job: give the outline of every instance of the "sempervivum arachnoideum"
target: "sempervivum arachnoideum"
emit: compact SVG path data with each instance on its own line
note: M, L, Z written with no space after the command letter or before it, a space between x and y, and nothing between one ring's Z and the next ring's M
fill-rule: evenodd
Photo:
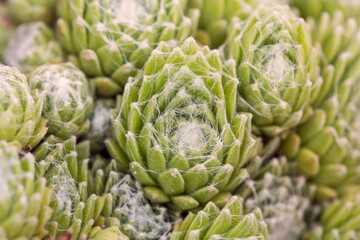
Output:
M37 67L44 64L64 62L64 54L60 44L56 40L54 31L43 22L33 22L20 25L16 30L14 36L8 41L8 45L4 51L4 61L7 65L16 67L25 73L29 73Z
M74 55L85 73L90 77L94 77L97 94L104 96L112 96L121 92L129 76L134 76L138 70L142 68L152 52L161 41L166 41L175 45L182 42L194 32L197 26L199 14L198 10L189 10L187 15L184 15L185 1L181 0L108 0L104 1L96 0L60 0L57 7L57 11L60 18L57 23L57 30L60 41L67 52Z
M311 102L313 93L320 85L317 75L317 51L313 48L310 31L303 19L296 17L287 6L278 6L270 8L259 8L245 21L234 18L229 28L229 33L224 48L224 54L227 59L235 59L238 77L240 82L239 86L238 106L239 110L253 113L253 122L256 128L260 133L270 136L274 136L295 126L301 121L303 114L303 109Z
M90 123L88 119L93 109L93 99L92 90L88 81L84 74L71 63L61 63L63 64L46 65L40 66L32 72L29 78L29 82L31 89L36 89L40 94L45 96L44 105L42 112L42 116L48 120L49 133L61 138L66 139L72 135L81 136L88 130Z
M21 23L39 21L43 21L49 23L53 20L54 16L56 0L11 0L7 2L12 16L16 21Z
M46 180L42 178L35 179L35 163L34 156L30 153L25 153L21 159L19 157L21 147L18 142L8 143L4 141L0 141L0 189L1 193L0 200L0 239L27 239L40 240L46 233L44 227L51 216L52 211L49 205L51 197L51 189L46 188Z
M114 133L117 140L107 141L108 148L114 158L122 157L125 152L130 160L130 170L134 177L143 185L146 194L153 202L162 203L171 203L178 209L192 209L205 204L212 199L221 196L238 185L248 173L243 168L252 152L255 140L251 138L251 114L235 113L236 103L236 89L238 82L235 76L235 66L233 61L222 63L218 50L210 51L208 47L200 48L192 37L185 41L183 45L171 51L166 43L161 43L158 48L154 51L145 66L143 75L129 81L125 88L119 114L114 116ZM125 162L124 158L118 160Z
M90 192L92 192L99 196L107 196L107 200L105 203L101 216L97 221L96 224L103 227L107 227L116 226L127 236L132 240L167 240L172 227L172 216L168 210L155 204L151 204L146 198L144 193L139 183L130 177L130 175L126 175L119 173L119 169L114 159L110 162L98 156L93 162L91 178L88 179Z
M211 240L234 239L268 240L267 226L263 219L261 210L257 208L253 212L249 213L245 212L243 205L243 200L237 196L233 196L226 204L223 209L220 210L214 203L209 202L204 209L196 214L192 213L189 213L182 223L176 224L170 240Z
M309 21L313 31L313 35L322 50L321 74L323 79L323 83L306 117L296 130L288 135L283 144L282 151L289 159L294 159L298 167L298 171L308 177L309 181L317 185L316 200L321 201L341 195L353 194L360 190L360 171L359 164L360 160L358 135L360 131L359 122L360 97L358 93L360 89L360 30L354 19L345 20L343 14L338 10L332 18L328 13L324 13L318 22L311 19Z
M269 240L281 240L298 239L306 228L305 215L307 209L310 205L310 199L305 194L305 177L299 177L279 176L267 171L263 176L255 179L250 179L246 180L243 186L241 186L237 194L244 198L244 204L246 211L251 211L257 208L260 208L262 212L264 220L268 224Z
M36 168L37 176L47 178L47 186L53 190L53 194L50 204L53 210L51 218L46 224L46 228L48 237L54 238L67 232L71 233L72 240L84 238L88 236L97 218L99 217L105 202L105 197L88 194L88 164L90 152L89 147L89 142L86 141L76 144L76 138L73 136L65 141L50 135L44 142L35 149L34 154L37 163Z
M31 91L25 76L15 68L10 67L0 64L0 140L4 140L8 142L17 141L21 144L23 148L32 148L38 144L47 132L46 125L47 121L41 118L41 112L43 108L43 102L44 96L40 94L36 94L36 89L33 93L37 98L33 98Z

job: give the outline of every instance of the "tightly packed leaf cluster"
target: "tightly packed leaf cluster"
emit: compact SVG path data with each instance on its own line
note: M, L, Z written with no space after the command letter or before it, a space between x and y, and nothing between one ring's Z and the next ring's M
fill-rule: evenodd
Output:
M3 140L0 140L0 188L1 192L0 201L1 210L0 219L0 239L41 239L45 234L44 226L50 218L52 210L49 206L51 195L51 189L45 186L46 182L44 178L35 179L35 161L34 156L30 153L25 154L21 160L18 155L21 149L20 145L16 143L10 144Z
M165 43L161 44L152 54L145 66L143 75L138 78L133 79L126 85L119 114L114 120L115 135L118 145L114 147L126 153L130 161L130 170L136 179L145 186L144 191L153 202L164 203L171 202L178 208L183 210L192 209L206 203L219 194L231 190L241 182L246 174L244 167L252 150L254 143L250 131L251 117L247 114L235 114L236 102L236 88L238 81L235 76L235 66L233 60L222 64L218 50L210 51L208 47L201 48L197 45L194 39L190 38L180 47L175 48L171 51Z
M66 51L74 55L82 70L90 77L95 77L96 88L99 95L106 96L112 96L121 92L129 76L134 76L138 70L142 68L154 49L162 40L175 45L182 42L191 35L196 27L199 15L198 10L190 11L188 15L184 15L185 1L181 0L163 0L159 1L147 0L108 0L104 1L96 0L59 0L57 9L60 18L57 22L57 29L59 40Z
M0 0L0 240L292 240L360 240L360 0L354 0L100 0Z
M341 195L356 194L356 189L360 189L358 142L359 130L356 126L359 120L358 110L360 102L358 93L360 85L360 74L359 70L360 64L360 30L354 19L345 20L343 14L338 11L331 18L328 13L324 13L318 22L310 19L314 38L322 50L322 55L320 64L322 84L307 116L294 132L288 135L283 146L283 152L290 158L294 158L301 173L305 174L314 183L318 184L317 199L321 201Z
M118 227L129 239L148 240L152 240L159 239L163 240L167 239L172 228L171 218L166 208L150 204L141 188L140 183L132 179L131 175L126 175L119 173L118 165L113 159L110 163L101 157L97 157L94 161L90 182L90 191L98 195L103 195L108 197L100 217L97 221L98 224L108 227Z

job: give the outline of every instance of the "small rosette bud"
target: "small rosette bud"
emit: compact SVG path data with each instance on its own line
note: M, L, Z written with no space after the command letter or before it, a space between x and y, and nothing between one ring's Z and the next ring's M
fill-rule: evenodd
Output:
M226 204L221 211L213 202L208 203L205 208L196 214L192 213L189 213L182 223L178 223L175 227L170 240L210 240L233 239L241 239L268 240L267 226L263 219L261 211L259 208L250 213L245 213L241 197L233 196Z
M17 141L21 144L23 148L32 148L37 145L47 132L47 128L46 127L47 121L41 118L41 112L43 108L43 103L44 95L38 94L36 89L33 93L37 96L33 98L31 91L25 76L15 68L5 66L0 64L0 140L4 140L8 142Z
M81 142L77 144L74 135L65 141L50 135L44 142L35 149L34 154L36 161L36 171L38 176L42 176L47 179L47 186L53 190L50 206L54 209L51 218L46 224L47 236L53 238L57 237L68 232L71 234L73 240L80 239L86 239L90 232L97 218L99 217L105 202L105 197L96 196L95 194L88 194L88 165L90 152L89 147L89 142Z
M259 8L244 22L235 17L230 25L227 41L224 47L225 58L236 60L238 78L240 82L238 90L238 108L242 111L250 112L254 115L253 122L259 133L271 136L277 135L299 124L302 117L304 108L311 103L313 93L320 85L316 76L317 62L317 51L313 49L310 31L303 19L297 18L285 5L268 8Z
M93 97L89 82L83 73L70 63L62 63L64 64L46 65L41 66L32 72L29 81L31 89L36 89L40 95L44 95L44 105L42 113L43 117L48 120L49 134L53 134L58 137L65 139L72 135L81 136L88 130L90 124L88 119L93 109Z

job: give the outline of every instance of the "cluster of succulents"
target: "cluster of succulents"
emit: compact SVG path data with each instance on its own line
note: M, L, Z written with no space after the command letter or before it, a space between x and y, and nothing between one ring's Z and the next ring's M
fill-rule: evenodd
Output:
M218 240L223 239L274 240L360 240L360 1L353 0L96 0L0 0L0 240Z

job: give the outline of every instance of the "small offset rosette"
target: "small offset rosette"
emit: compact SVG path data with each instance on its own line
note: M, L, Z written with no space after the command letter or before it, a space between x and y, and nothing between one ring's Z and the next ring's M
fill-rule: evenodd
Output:
M225 59L235 59L237 68L237 73L240 83L238 94L238 110L253 113L253 122L258 133L270 136L275 136L299 124L302 118L304 109L311 103L315 91L321 84L317 76L317 50L313 47L309 28L302 18L297 18L287 6L278 6L270 8L259 8L245 21L234 18L229 28L228 38L224 48Z

